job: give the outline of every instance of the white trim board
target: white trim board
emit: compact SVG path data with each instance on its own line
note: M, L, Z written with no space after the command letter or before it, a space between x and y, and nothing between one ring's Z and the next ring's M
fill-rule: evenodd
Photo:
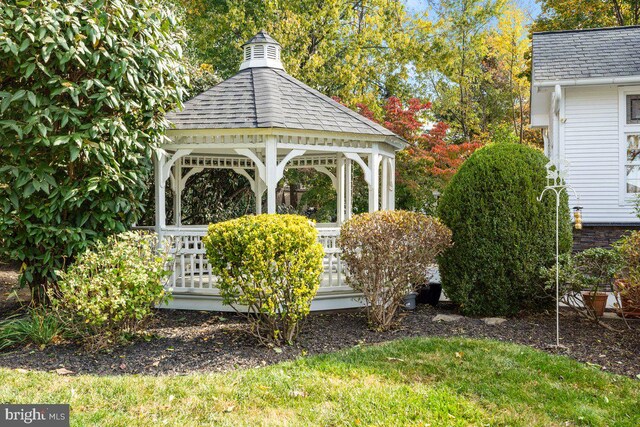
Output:
M640 86L622 86L618 88L618 108L619 130L619 165L618 163L619 171L619 206L624 207L628 207L633 206L634 200L634 196L626 193L626 167L627 145L627 134L640 133L640 124L627 124L626 119L626 95L640 95Z

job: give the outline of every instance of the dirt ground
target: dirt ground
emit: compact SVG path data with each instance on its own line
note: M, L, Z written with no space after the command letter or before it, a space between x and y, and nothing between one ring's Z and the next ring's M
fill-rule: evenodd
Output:
M465 317L453 322L433 322L434 317L439 314L456 314L453 305L444 305L437 308L420 304L417 310L404 315L398 327L385 333L374 332L368 329L364 313L357 311L338 313L313 313L306 321L296 345L273 349L260 345L254 338L246 333L247 322L240 316L234 314L169 310L160 310L147 331L153 339L138 341L126 346L116 348L109 352L90 353L71 343L50 346L42 349L32 346L11 349L0 354L0 367L50 371L63 367L75 373L86 373L102 375L132 374L169 375L230 370L262 366L309 355L329 352L360 345L366 345L406 337L459 337L486 338L526 345L552 353L563 354L585 363L597 365L604 370L636 378L640 373L640 321L633 321L631 330L612 331L582 320L570 311L564 312L561 322L562 344L567 348L557 349L551 346L555 341L555 317L552 313L529 315L511 318L499 325L489 326L481 319ZM623 325L619 319L607 319L609 324L621 329Z

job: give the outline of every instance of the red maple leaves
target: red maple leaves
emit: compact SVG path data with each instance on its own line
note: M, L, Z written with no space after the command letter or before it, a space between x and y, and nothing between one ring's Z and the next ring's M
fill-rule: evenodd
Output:
M382 107L382 120L377 119L372 111L365 104L358 104L360 114L381 124L406 140L410 144L399 156L399 161L407 163L408 169L425 172L438 178L445 182L451 178L462 164L474 151L483 145L479 142L471 142L455 143L447 141L447 132L449 127L445 122L430 123L428 113L432 104L412 97L405 105L398 97L390 97ZM403 174L404 181L411 178ZM410 181L405 183L411 185Z

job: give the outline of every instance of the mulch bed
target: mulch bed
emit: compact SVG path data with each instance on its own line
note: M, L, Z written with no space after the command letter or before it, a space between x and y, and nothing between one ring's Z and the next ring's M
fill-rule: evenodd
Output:
M555 317L552 313L529 315L509 319L500 325L488 326L481 319L465 318L452 323L432 322L436 314L454 314L454 307L445 304L436 308L420 305L416 311L406 314L396 329L381 334L368 330L363 312L312 314L306 322L296 346L273 349L259 345L254 338L244 333L246 324L242 317L229 313L214 313L172 310L160 310L153 323L147 330L156 337L148 341L141 340L124 347L119 347L108 353L89 353L72 344L62 344L41 349L32 346L0 353L0 367L50 371L63 367L75 373L100 374L128 374L135 373L161 375L221 371L267 365L301 356L330 352L362 344L370 344L406 337L425 336L487 338L527 345L552 353L561 353L585 363L597 364L607 371L634 377L640 374L640 321L630 322L632 329L621 332L612 331L582 320L570 311L565 312L561 320L562 343L567 349L557 349L550 346L555 340ZM623 321L612 319L606 321L612 326L622 329Z

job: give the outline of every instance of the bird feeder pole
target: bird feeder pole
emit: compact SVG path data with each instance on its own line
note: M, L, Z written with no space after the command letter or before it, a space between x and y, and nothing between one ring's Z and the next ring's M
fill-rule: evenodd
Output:
M560 334L559 317L560 303L559 280L559 212L561 196L563 192L567 193L571 190L576 198L579 202L579 198L575 190L570 185L566 184L565 178L568 171L568 164L564 164L565 168L561 169L551 161L546 166L548 184L537 199L540 203L546 192L553 192L556 198L555 215L555 242L556 284L556 347L560 347ZM574 207L574 214L575 221L574 225L576 229L582 229L581 207Z

